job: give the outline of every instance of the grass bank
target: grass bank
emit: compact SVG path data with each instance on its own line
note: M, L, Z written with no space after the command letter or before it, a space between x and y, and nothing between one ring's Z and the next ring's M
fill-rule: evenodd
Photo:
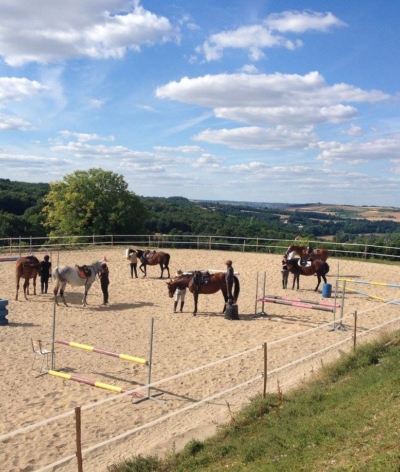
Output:
M135 456L130 459L108 468L109 472L130 472L249 471L253 472L296 471L358 471L391 472L400 471L400 332L384 333L379 340L359 347L355 352L343 355L339 361L322 369L311 382L286 394L277 385L277 394L254 398L248 407L232 418L229 424L222 426L217 435L203 442L191 440L180 453L172 451L164 458Z

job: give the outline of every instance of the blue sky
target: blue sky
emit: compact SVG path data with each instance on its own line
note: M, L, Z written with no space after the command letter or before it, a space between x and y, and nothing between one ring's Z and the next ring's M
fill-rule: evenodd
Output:
M113 0L0 0L2 23L0 35L0 178L31 182L52 182L71 172L97 167L122 174L133 192L142 196L184 196L188 198L297 203L316 202L342 204L400 206L400 53L400 12L396 1L359 0L347 1L163 0L135 1Z

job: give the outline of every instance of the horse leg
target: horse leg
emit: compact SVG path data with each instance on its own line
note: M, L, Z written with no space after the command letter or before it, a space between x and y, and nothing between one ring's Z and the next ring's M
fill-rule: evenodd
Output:
M66 284L61 284L60 291L60 295L63 301L64 305L68 307L68 304L66 303L65 296L65 288Z
M84 294L82 302L82 306L86 306L87 304L87 297L89 289L91 285L91 284L89 285L85 284L85 287Z
M35 296L36 294L36 277L34 277L33 280L34 294Z
M193 292L194 302L194 309L193 316L196 316L197 312L198 304L198 294L197 290Z
M315 289L315 291L319 291L318 290L321 280L321 276L318 272L316 275L317 275L318 281L317 285Z
M164 267L162 263L159 263L159 264L161 271L160 279L164 278L163 277Z
M16 293L15 300L18 300L18 293L20 286L20 279L17 275L16 280Z
M139 268L144 275L142 276L145 277L146 277L147 273L146 272L146 264L144 264L142 263L139 267ZM143 268L144 266L144 270Z
M57 306L59 306L57 298L59 287L59 283L57 282L55 287L53 291L54 297L54 302L55 302Z

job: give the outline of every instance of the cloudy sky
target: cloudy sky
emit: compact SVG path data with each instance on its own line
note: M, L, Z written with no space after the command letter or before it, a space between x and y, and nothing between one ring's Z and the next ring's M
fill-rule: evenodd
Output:
M99 167L122 174L133 192L142 196L184 196L189 198L298 203L311 202L400 206L400 37L398 1L356 0L200 0L68 0L0 0L2 23L0 30L0 177L27 182L52 182L73 171Z

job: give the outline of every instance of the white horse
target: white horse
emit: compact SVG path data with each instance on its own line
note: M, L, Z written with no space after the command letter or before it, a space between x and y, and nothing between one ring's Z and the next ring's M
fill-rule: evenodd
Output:
M64 293L66 285L69 284L72 286L84 286L84 294L82 302L82 306L86 306L86 299L89 290L100 270L102 261L97 261L85 267L90 271L86 279L79 275L78 271L75 267L65 266L55 267L52 273L52 277L56 284L54 288L54 301L58 306L57 296L60 289L60 294L65 306L68 306L65 300Z

